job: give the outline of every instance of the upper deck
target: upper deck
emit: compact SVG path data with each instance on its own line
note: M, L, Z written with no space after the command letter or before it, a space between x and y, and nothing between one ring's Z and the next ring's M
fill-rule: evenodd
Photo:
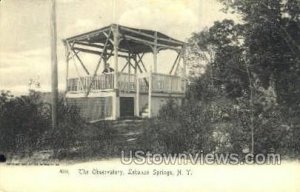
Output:
M95 77L93 83L91 83L94 77L90 76L75 78L69 78L67 82L67 91L72 94L81 93L86 93L89 85L91 84L91 88L90 92L101 92L101 91L105 92L112 91L117 89L121 92L130 93L135 93L137 90L137 84L139 87L139 93L149 93L149 78L152 82L151 85L151 89L153 93L166 93L171 94L169 93L183 94L185 91L185 81L180 76L168 75L166 74L152 73L150 79L150 74L146 73L147 74L131 74L122 72L118 72L118 83L115 85L114 81L116 73L110 73L98 75Z

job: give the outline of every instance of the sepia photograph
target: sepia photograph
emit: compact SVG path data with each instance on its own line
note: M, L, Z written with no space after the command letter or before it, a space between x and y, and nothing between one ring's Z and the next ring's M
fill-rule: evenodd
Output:
M55 191L238 191L264 191L295 192L300 191L300 73L300 0L55 0L0 0L0 192Z

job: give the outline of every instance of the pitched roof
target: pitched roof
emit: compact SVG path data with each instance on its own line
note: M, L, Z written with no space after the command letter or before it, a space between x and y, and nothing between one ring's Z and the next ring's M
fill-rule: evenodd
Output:
M153 30L132 28L114 24L92 31L74 36L64 40L68 42L97 48L103 48L103 46L107 40L108 35L111 41L113 40L113 34L110 32L113 26L118 26L120 41L119 46L119 50L121 51L133 53L146 53L152 51L151 45L154 45L157 36L157 44L158 49L179 49L183 46L184 42L175 39L168 36L164 34ZM112 44L107 48L112 50Z

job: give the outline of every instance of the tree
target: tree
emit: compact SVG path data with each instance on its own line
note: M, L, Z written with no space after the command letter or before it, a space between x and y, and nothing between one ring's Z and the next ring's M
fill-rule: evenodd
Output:
M207 58L206 71L197 78L193 77L189 95L202 100L212 102L218 102L226 97L228 104L226 108L230 108L231 101L236 104L243 115L231 120L223 129L223 134L230 134L235 149L241 149L242 144L240 138L251 138L252 152L267 152L271 150L280 151L290 151L287 146L294 146L294 149L299 149L300 140L295 137L299 134L299 122L296 117L300 115L299 111L300 105L300 86L295 86L300 84L299 61L300 51L299 16L299 1L293 0L276 0L272 1L266 0L239 0L231 1L221 0L226 6L225 10L235 12L242 16L242 23L236 24L230 20L215 23L212 27L199 33L194 33L190 40L190 44L198 47L199 54ZM244 119L242 124L238 119ZM229 116L236 116L233 112ZM231 129L233 125L237 126Z
M243 25L245 33L244 36L246 52L246 58L252 71L256 74L264 88L267 88L272 85L272 81L274 81L274 88L276 92L276 101L290 108L299 108L300 104L300 87L295 85L299 84L300 80L300 6L300 1L296 0L246 0L248 1L240 0L231 1L227 0L221 0L226 6L228 10L233 10L241 15L244 23Z
M190 41L190 45L196 44L199 48L197 51L201 53L202 57L207 60L206 71L207 74L200 77L201 81L208 78L210 79L210 89L216 89L224 92L228 96L233 98L240 97L249 90L248 83L247 72L245 68L245 64L243 58L244 47L241 44L241 39L242 29L240 25L236 25L233 20L224 20L221 22L217 21L209 30L205 30L199 33L194 33ZM192 66L193 70L196 66ZM203 92L201 89L199 92Z

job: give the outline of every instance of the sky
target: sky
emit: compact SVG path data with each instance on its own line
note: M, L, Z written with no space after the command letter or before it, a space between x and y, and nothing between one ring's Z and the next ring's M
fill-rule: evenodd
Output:
M59 82L59 89L64 91L66 70L65 54L62 39L78 34L86 32L106 26L112 23L138 28L151 29L159 31L179 40L185 41L190 37L193 32L199 32L205 28L213 25L214 21L234 17L231 15L227 15L219 10L223 7L215 0L57 0L57 46ZM50 38L50 0L0 0L0 90L9 90L16 95L26 93L29 88L28 82L31 78L41 83L40 91L50 91L51 79Z

